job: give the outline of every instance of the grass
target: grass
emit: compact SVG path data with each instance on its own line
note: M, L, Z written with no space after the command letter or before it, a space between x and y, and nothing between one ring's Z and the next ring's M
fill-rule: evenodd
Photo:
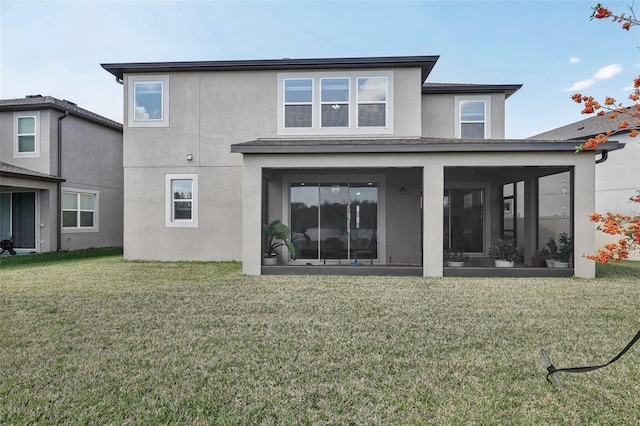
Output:
M640 327L640 262L598 267L598 279L543 279L351 277L243 277L239 263L124 262L118 250L100 249L98 257L69 252L62 262L36 260L18 265L12 259L0 258L0 424L361 424L634 424L640 416L640 347L635 347L608 368L585 374L564 374L562 388L547 385L540 350L545 346L558 368L605 363L624 347Z

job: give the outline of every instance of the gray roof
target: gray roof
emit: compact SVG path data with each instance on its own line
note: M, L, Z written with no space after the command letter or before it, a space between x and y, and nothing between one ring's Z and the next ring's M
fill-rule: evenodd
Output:
M174 72L187 71L221 71L276 70L280 71L303 70L318 70L339 69L420 67L422 71L422 82L426 79L440 56L403 56L381 57L333 58L299 59L286 58L282 59L248 60L203 61L179 62L120 63L106 63L100 65L106 70L115 76L117 80L122 80L124 73Z
M575 152L576 141L532 140L506 139L456 139L434 138L398 138L318 139L300 139L278 138L276 139L262 139L231 145L231 152L246 154L296 154L303 153L307 154L324 153L414 153L445 152L449 153L462 152L534 152L538 151L553 152ZM610 151L624 148L624 143L610 142L599 146L595 152Z
M621 114L613 119L609 118L610 113L606 113L602 116L591 116L588 118L535 135L529 138L530 139L570 140L587 139L611 130L616 130L618 126L624 119L632 123L636 120L631 120L627 114ZM624 131L626 132L634 129L640 129L640 126L631 126Z
M0 176L6 177L23 178L30 179L53 182L64 182L65 179L43 173L20 167L6 163L0 161Z
M522 84L480 84L458 83L425 83L422 87L422 94L467 94L490 93L505 93L505 99L509 97L522 87Z
M51 109L63 112L67 111L71 115L78 117L115 130L122 131L122 124L90 111L79 107L74 103L67 100L60 100L51 96L33 95L24 98L10 99L0 99L0 111L17 111L36 110Z

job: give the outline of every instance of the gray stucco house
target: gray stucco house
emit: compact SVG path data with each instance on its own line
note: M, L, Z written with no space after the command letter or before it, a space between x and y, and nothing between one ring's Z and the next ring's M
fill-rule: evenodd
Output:
M424 276L441 276L457 273L442 264L445 250L461 250L481 267L492 242L500 238L514 239L525 248L525 265L550 232L547 219L538 212L557 209L554 227L562 227L575 238L575 252L571 272L580 277L594 277L595 265L580 255L594 249L594 231L586 216L594 210L595 158L604 151L622 148L619 142L601 146L597 152L574 153L575 142L548 140L504 140L505 101L522 86L518 84L439 84L426 81L439 56L384 57L102 64L124 87L124 254L127 259L190 260L242 260L244 274L292 273L330 273L341 266L361 263L369 270L409 267ZM286 250L281 253L279 267L261 265L264 244L261 225L278 218L290 226L299 255L294 261ZM548 176L562 175L561 186L547 185ZM533 276L542 272L533 268L526 270ZM483 269L464 268L471 274Z
M122 245L123 201L122 125L78 106L71 102L47 96L34 95L23 98L0 100L0 240L12 239L16 252L41 252Z

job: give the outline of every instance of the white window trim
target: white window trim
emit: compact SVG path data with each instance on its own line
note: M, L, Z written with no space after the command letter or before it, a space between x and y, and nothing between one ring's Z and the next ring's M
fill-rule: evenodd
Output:
M454 120L455 124L455 138L461 138L461 127L462 123L461 116L461 104L471 101L472 102L483 101L485 105L484 135L485 140L491 138L492 133L491 130L491 95L479 95L477 96L456 96L454 101L455 105L455 116Z
M78 233L89 232L87 233L99 232L99 191L95 190L82 189L78 188L62 187L62 193L69 193L94 195L95 199L94 206L94 222L92 227L81 227L79 217L78 220L78 226L74 227L63 227L63 213L64 209L60 206L61 211L60 218L60 225L61 233ZM78 212L80 212L80 205L78 199Z
M355 109L356 113L356 123L354 123L359 129L378 128L382 128L379 126L359 126L359 107L362 103L364 105L375 104L377 105L382 104L386 105L385 111L385 128L389 123L389 79L385 76L362 75L355 78L356 105ZM379 78L381 77L386 80L386 86L385 101L360 101L359 96L359 87L358 82L360 79L375 78Z
M352 113L352 108L351 104L352 96L351 94L352 90L352 79L347 77L339 77L324 77L317 79L319 80L320 88L319 92L320 98L319 102L320 108L318 115L319 123L319 127L324 128L331 128L348 129L353 125L351 117ZM342 102L346 102L347 107L349 112L347 120L348 124L349 125L340 127L336 126L322 126L322 105L331 105L340 103ZM335 80L338 79L347 79L348 83L348 98L346 101L337 102L323 101L322 98L322 82L325 80Z
M17 112L13 114L13 158L36 158L40 157L40 111L35 111L33 112ZM18 123L18 118L28 118L30 117L35 118L35 131L34 152L19 152Z
M169 105L170 103L170 95L169 75L136 75L127 76L127 127L169 127L170 121ZM158 82L162 83L162 119L135 120L135 92L134 87L136 82Z
M394 70L362 70L360 71L343 71L278 73L277 80L277 135L282 136L359 135L390 135L394 133ZM357 78L385 77L387 82L386 117L386 126L376 127L372 126L358 127L357 116L358 105L357 100ZM306 79L313 79L313 91L312 128L284 128L284 80L291 79ZM320 79L346 78L350 79L349 110L349 127L321 127L321 88Z
M165 174L165 227L174 228L194 228L198 227L198 174ZM192 217L188 220L183 219L177 220L173 220L173 205L172 182L174 180L192 180Z

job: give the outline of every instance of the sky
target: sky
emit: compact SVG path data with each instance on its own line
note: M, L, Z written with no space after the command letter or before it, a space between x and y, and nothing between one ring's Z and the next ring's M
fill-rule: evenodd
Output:
M623 31L618 24L602 20L590 20L591 8L597 1L574 0L450 1L347 1L264 0L256 1L65 0L0 0L0 98L8 99L37 94L70 100L79 106L119 122L123 122L123 88L100 64L105 63L361 57L374 56L439 55L439 59L426 81L433 82L524 85L506 101L506 138L526 138L586 118L570 97L577 92L592 95L598 100L610 95L627 105L633 79L640 74L640 31ZM603 1L606 6L616 12L629 12L630 1Z

